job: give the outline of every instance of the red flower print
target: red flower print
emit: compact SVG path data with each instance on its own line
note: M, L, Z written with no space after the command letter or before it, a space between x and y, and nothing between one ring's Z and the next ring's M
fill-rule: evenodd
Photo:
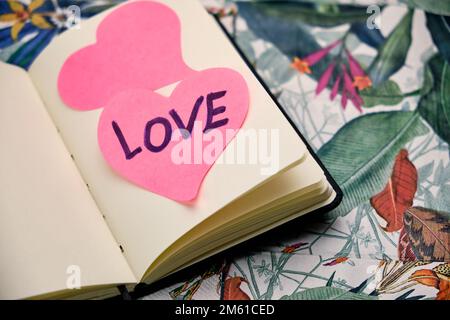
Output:
M341 97L341 105L343 109L344 110L345 110L347 105L348 99L347 93L346 91L346 87L344 86L342 90Z
M368 76L365 73L361 66L351 54L347 49L346 53L351 74L353 78L353 86L357 88L360 91L371 86L372 86L372 82Z
M250 298L240 287L242 283L247 283L248 285L248 282L245 278L241 277L234 277L230 278L225 281L224 294L224 300L251 300Z
M316 89L316 94L318 95L327 86L332 76L333 72L335 68L335 62L331 63L330 64L322 75L320 79L319 80L318 85Z
M330 94L330 99L333 101L337 95L338 93L340 84L342 77L339 75L336 80L332 88L332 90Z
M332 266L346 262L346 261L350 259L347 257L339 257L335 259L330 262L324 264L324 266Z
M347 95L347 96L358 110L358 111L362 112L361 105L363 104L363 100L362 99L357 92L353 84L352 80L345 67L343 66L342 70L343 74L345 92L345 94L343 90L343 95ZM345 109L344 105L343 108Z
M311 74L311 70L310 67L314 65L328 55L328 53L338 45L342 42L339 40L332 43L332 44L313 53L304 58L294 57L293 61L291 65L294 69L298 70L299 72L303 74L304 73Z
M320 94L330 83L335 78L330 94L330 99L333 100L341 90L341 107L345 110L349 99L358 111L362 113L362 106L364 102L358 92L371 86L372 82L358 62L345 47L345 45L342 40L338 40L329 45L303 58L294 57L291 66L303 74L312 74L311 67L330 53L332 49L339 45L342 45L341 50L332 60L320 77L316 89L316 95Z
M304 245L308 244L306 243L299 242L289 246L285 247L282 251L283 253L287 253L289 254L293 253L298 249Z

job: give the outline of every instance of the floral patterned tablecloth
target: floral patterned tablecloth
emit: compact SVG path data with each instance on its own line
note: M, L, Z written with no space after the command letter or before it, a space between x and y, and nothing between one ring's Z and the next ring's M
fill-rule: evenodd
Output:
M313 217L293 231L275 239L260 241L257 246L234 257L219 258L195 276L148 295L144 299L430 299L450 300L450 171L449 155L450 129L450 1L405 0L388 4L374 1L347 1L203 0L205 7L220 19L224 26L314 149L343 190L344 198L340 206L331 212ZM27 69L43 48L56 36L67 28L72 5L79 6L82 19L89 17L121 1L117 0L56 0L10 1L0 0L0 59Z

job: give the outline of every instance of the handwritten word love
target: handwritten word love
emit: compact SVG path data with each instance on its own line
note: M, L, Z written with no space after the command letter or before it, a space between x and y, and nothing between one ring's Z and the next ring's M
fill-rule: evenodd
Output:
M173 132L172 126L169 120L164 117L160 116L152 119L147 122L144 129L143 140L143 144L148 151L156 153L163 151L169 143ZM225 106L214 107L214 101L226 96L226 91L218 91L206 94L206 104L207 112L206 123L203 132L205 133L209 130L221 127L227 124L229 120L228 118L224 118L217 120L213 118L227 111ZM200 107L204 104L205 96L200 96L196 100L187 123L185 124L176 110L172 108L168 113L180 131L184 133L184 138L189 138L198 115ZM143 151L142 147L139 146L131 150L124 134L117 121L112 121L112 127L124 153L126 159L130 160ZM163 141L158 145L156 145L151 141L152 131L155 125L161 125L164 129L164 136Z

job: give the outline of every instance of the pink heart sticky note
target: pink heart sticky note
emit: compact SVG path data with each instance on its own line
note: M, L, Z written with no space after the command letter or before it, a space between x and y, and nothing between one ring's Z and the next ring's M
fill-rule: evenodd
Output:
M186 202L196 198L202 181L210 168L242 125L247 113L249 104L248 88L242 76L231 69L218 68L205 70L179 83L169 98L160 95L149 90L141 89L128 90L116 95L107 105L101 115L98 130L98 140L104 157L114 170L130 181L150 191L174 200ZM181 127L185 132L186 138L177 135Z
M104 107L109 99L117 93L128 89L145 88L154 90L178 81L195 72L183 62L181 49L180 22L175 12L170 8L162 4L151 1L136 1L122 6L112 12L102 21L97 30L97 42L81 49L70 56L65 62L60 72L58 82L58 90L63 101L73 108L84 111Z

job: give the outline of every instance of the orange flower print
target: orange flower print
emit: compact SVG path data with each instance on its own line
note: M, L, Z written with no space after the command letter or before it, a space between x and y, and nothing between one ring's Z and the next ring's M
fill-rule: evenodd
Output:
M306 243L300 242L292 245L287 246L281 251L284 253L290 254L295 252L296 251L301 247L304 245L308 244Z
M324 264L324 266L332 266L343 263L349 260L349 258L347 257L339 257L335 259L330 262Z
M427 286L433 287L439 290L436 296L436 300L450 300L450 263L445 263L437 266L431 270L425 269L419 270L413 273L409 278L411 280Z

